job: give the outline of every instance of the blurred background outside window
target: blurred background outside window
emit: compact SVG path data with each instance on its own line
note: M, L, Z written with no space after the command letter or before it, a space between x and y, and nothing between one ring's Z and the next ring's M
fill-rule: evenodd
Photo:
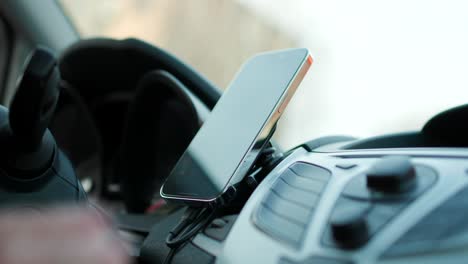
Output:
M433 115L445 109L468 102L468 1L396 0L390 1L368 0L294 0L78 0L59 0L84 38L101 36L116 38L136 37L166 49L187 62L202 73L222 89L226 88L243 62L255 53L275 49L298 47L308 47L316 61L280 121L275 138L283 147L288 148L319 136L342 134L364 137L402 131L417 130Z

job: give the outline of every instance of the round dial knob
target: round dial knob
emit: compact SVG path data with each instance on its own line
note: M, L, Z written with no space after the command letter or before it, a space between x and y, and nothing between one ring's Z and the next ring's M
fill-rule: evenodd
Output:
M367 210L363 210L360 208L355 208L352 207L348 208L340 208L340 210L336 210L332 215L330 221L331 230L333 238L337 244L345 248L356 248L361 246L367 242L369 238L369 234L367 222L365 217L366 217Z
M399 193L411 190L415 186L416 178L415 169L408 156L387 156L378 161L366 174L366 179L367 187L373 190L390 193Z

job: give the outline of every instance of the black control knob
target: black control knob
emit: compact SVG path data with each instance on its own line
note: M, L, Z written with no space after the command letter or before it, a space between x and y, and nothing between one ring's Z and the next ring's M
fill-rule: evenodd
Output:
M367 173L366 177L367 187L371 189L371 190L389 193L400 193L410 191L416 184L416 176L415 169L408 156L387 156L378 161Z
M330 221L331 230L333 238L337 244L344 248L357 248L361 246L367 242L369 238L369 234L368 227L366 219L367 210L363 210L362 208L356 208L350 207L348 208L340 208L339 210L335 210L332 215Z

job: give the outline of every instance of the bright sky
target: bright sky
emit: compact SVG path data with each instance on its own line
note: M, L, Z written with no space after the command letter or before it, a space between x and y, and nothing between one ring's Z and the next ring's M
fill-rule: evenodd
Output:
M431 116L445 109L468 102L468 1L394 0L390 1L372 0L239 0L299 40L300 45L309 48L315 59L315 63L292 101L281 122L276 138L286 148L319 136L337 134L345 134L362 137L385 133L420 129Z

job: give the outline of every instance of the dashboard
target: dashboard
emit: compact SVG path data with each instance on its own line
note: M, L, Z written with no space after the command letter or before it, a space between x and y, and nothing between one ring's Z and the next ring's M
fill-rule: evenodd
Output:
M255 189L239 207L222 213L188 243L177 249L170 263L278 263L282 264L317 263L333 264L350 263L466 263L468 239L468 227L464 211L468 198L468 140L465 136L468 132L465 120L468 115L468 105L449 110L434 117L419 131L358 140L352 138L335 140L316 139L290 151L278 165L261 173L264 178ZM127 85L132 84L157 66L172 73L209 107L215 104L219 96L214 87L184 64L163 51L136 40L92 40L79 43L66 53L60 65L66 81L87 97L86 105L106 94L112 95L117 91L127 91ZM138 215L145 220L144 226L139 224L140 218L123 228L119 218L119 229L138 236L133 246L138 263L161 263L171 252L165 242L167 235L181 219L184 209L160 215ZM146 153L125 166L133 169L131 175L154 175L148 172L136 173L135 169L145 168L147 160L153 162L151 155L165 157L174 150L175 143L180 143L179 137L160 137L157 142L164 142L161 153ZM121 61L126 68L136 64L139 68L122 76L119 63L103 77L98 69L107 67L96 65L96 54L108 54L98 61ZM78 183L69 191L69 196L78 201L83 192L74 173L65 173ZM150 186L148 179L133 177L130 186ZM122 142L107 141L101 145L109 153ZM108 131L125 133L124 128L116 125L116 129L102 130L104 139L112 138ZM34 197L51 196L47 189L40 189ZM118 170L121 164L103 163L103 167ZM144 187L134 192L127 192L128 197L136 197ZM112 91L96 91L95 87L112 87ZM98 121L95 128L109 127L107 123ZM148 145L140 133L136 133L138 141ZM67 168L73 170L70 162L59 162ZM179 122L194 121L199 119L190 117ZM135 51L136 56L128 56L127 50ZM134 103L130 93L126 104ZM108 113L115 114L112 107L107 106ZM64 197L51 197L52 202ZM88 74L81 72L82 68L88 70ZM123 215L132 219L136 215ZM145 112L145 117L150 118L149 112ZM155 140L153 133L148 140ZM185 131L176 127L174 131ZM169 120L174 123L173 114ZM130 150L129 157L135 157ZM146 129L148 123L142 122ZM90 114L90 120L96 117Z
M215 239L208 232L200 233L192 242L195 246L214 257L216 263L279 263L284 264L307 263L440 263L463 263L467 256L466 249L468 245L468 223L465 219L464 209L468 200L468 150L460 148L433 148L387 149L330 151L326 148L319 148L311 152L303 148L297 148L273 170L268 175L253 193L232 225L225 239Z

